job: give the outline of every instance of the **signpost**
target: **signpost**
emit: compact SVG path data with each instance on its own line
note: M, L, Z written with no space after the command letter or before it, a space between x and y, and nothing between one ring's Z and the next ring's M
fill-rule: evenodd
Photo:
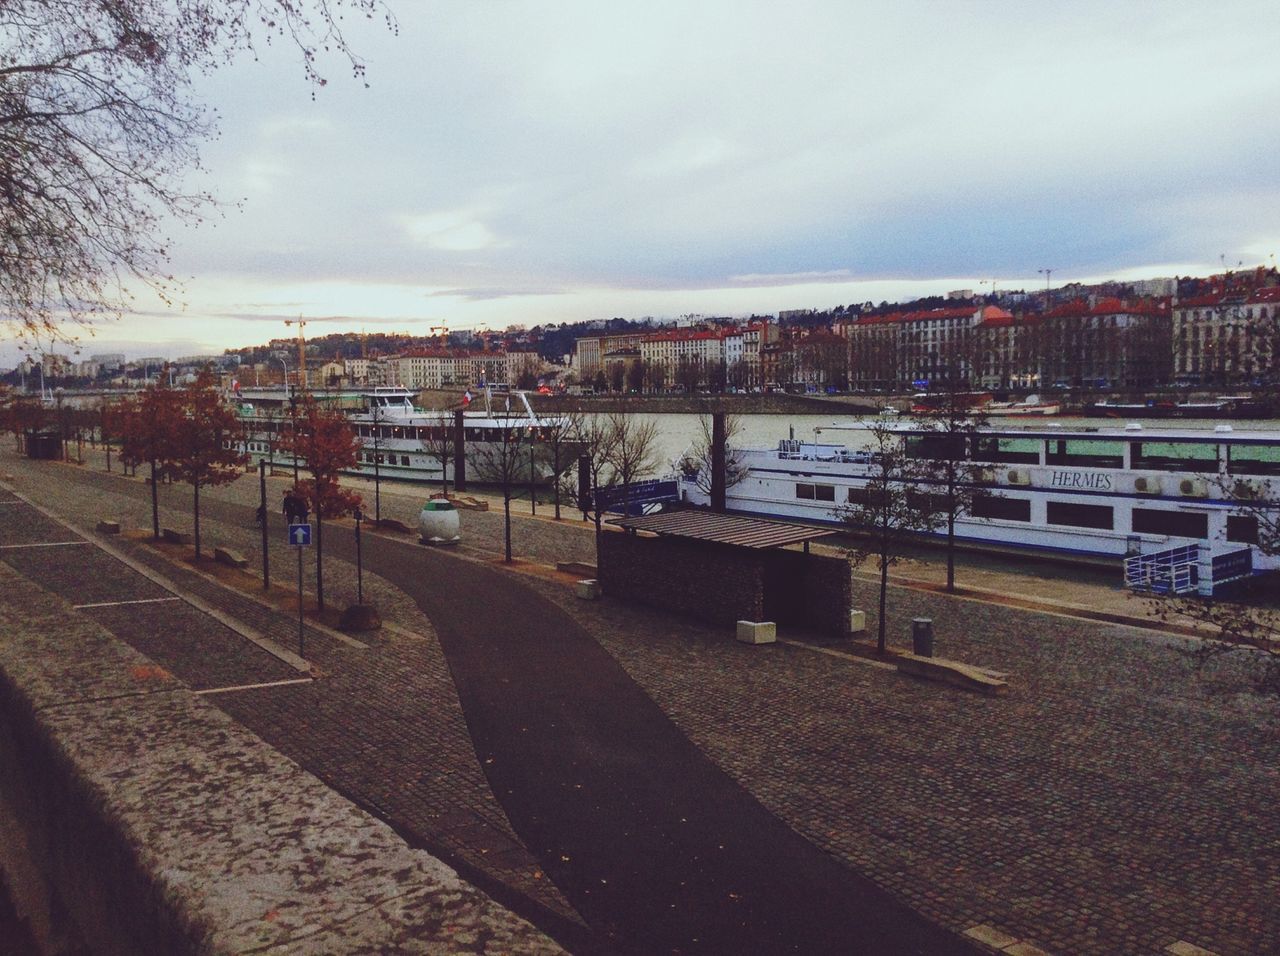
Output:
M299 633L299 656L304 656L303 562L303 548L311 545L311 523L293 523L288 526L288 543L297 548L298 562L298 611Z

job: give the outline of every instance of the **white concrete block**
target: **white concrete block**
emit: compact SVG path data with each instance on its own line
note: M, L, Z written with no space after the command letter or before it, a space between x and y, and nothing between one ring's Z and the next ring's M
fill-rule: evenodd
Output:
M736 639L740 642L750 644L766 644L776 642L776 622L755 622L739 620L736 626Z
M861 610L853 609L850 611L849 628L849 634L866 632L866 613Z
M600 587L597 579L584 579L576 582L575 587L575 595L579 598L585 600L595 600L599 598L600 594Z

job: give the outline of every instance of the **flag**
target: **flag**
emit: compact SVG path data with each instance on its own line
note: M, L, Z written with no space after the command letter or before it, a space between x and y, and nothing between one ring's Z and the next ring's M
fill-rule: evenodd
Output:
M462 403L463 407L468 406L472 400L472 396L469 389L464 392L462 399Z

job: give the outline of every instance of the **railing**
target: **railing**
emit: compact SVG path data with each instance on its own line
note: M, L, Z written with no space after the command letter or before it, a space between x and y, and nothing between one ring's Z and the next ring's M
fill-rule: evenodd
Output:
M1212 595L1218 587L1237 580L1250 577L1253 573L1252 548L1247 547L1214 553L1207 545L1193 544L1148 554L1138 554L1125 559L1125 585L1134 590L1163 594L1182 594L1194 592L1207 596Z
M1200 561L1200 546L1192 544L1149 554L1140 554L1125 558L1125 585L1134 590L1163 594L1171 593L1178 594L1193 592L1198 589L1198 569Z

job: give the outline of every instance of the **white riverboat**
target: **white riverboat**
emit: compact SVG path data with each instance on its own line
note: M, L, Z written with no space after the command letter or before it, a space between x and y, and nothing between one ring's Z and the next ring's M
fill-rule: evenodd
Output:
M1200 589L1280 567L1280 557L1258 549L1259 525L1273 528L1280 503L1280 432L1237 430L1223 424L1211 430L1143 427L1137 423L1114 429L1068 428L1051 425L983 427L964 450L981 490L971 512L956 520L956 537L975 544L1123 560L1134 584L1175 573L1165 565L1182 567L1178 590ZM871 422L854 422L815 430L813 442L784 438L776 448L734 451L725 502L728 510L824 524L840 523L842 508L857 498L875 468L871 451L825 440L830 434L867 437ZM901 435L907 455L927 459L938 455L941 436L926 424L905 422L885 425ZM680 483L680 499L695 505L709 505L708 480L686 473Z
M311 389L305 394L321 403L342 410L351 421L362 444L355 474L419 481L455 480L454 442L455 411L421 409L413 404L414 392L402 387L378 387L361 389ZM496 483L501 477L503 432L518 436L519 444L511 474L516 486L549 484L555 477L557 463L560 474L576 462L582 444L564 432L566 420L559 416L537 416L523 391L497 395L487 389L462 412L467 479L481 483ZM280 436L289 430L299 394L279 388L243 388L237 398L246 429L246 451L255 462L265 459L282 467L292 465L292 459L280 447Z

